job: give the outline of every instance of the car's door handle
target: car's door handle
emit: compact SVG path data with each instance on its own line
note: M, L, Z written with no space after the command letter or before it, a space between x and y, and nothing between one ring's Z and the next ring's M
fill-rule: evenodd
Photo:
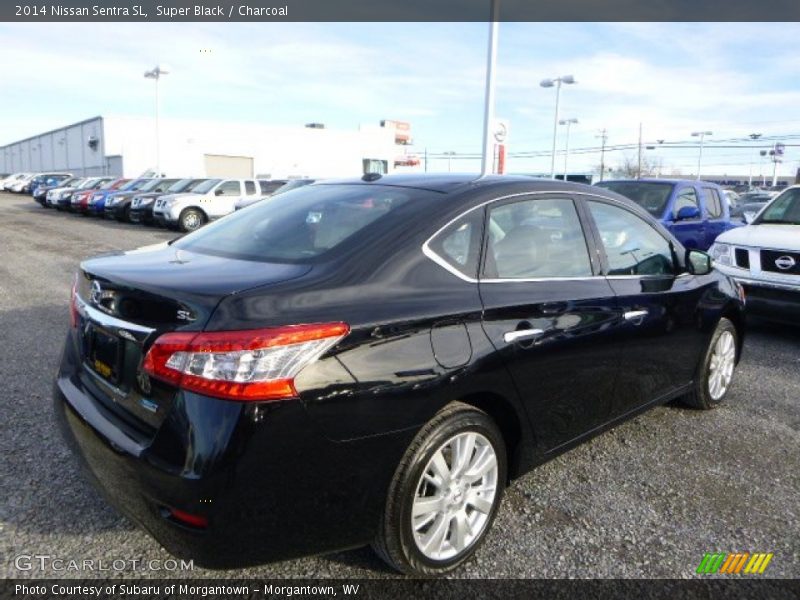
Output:
M632 311L628 311L623 314L624 319L627 321L634 321L638 320L638 324L649 314L647 310L636 310Z
M531 339L544 334L544 331L540 329L523 329L507 332L504 334L503 338L506 343L512 343L518 341Z

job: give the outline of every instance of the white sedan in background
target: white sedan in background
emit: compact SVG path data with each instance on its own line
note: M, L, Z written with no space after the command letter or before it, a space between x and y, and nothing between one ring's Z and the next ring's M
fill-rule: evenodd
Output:
M10 175L4 179L0 181L0 191L4 191L8 190L14 184L20 181L29 176L33 174L21 172Z
M744 286L747 297L747 313L800 325L800 184L787 189L766 205L749 225L727 231L719 236L709 251L714 259L716 268L732 277Z

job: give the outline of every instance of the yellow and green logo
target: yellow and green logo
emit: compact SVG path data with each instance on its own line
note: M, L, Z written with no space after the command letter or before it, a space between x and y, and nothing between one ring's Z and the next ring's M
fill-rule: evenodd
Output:
M701 574L713 574L717 573L726 574L763 574L774 555L773 553L706 553L697 568L696 573Z

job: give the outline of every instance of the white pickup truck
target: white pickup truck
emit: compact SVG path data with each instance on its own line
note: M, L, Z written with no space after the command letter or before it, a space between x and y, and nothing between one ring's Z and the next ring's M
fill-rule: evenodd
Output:
M709 251L714 260L717 269L737 280L744 288L747 298L747 312L773 320L795 324L800 322L800 184L787 189L767 204L747 226L726 231L718 237Z
M207 222L234 212L237 201L260 196L261 194L258 182L254 179L228 179L212 178L193 189L191 193L181 193L162 196L155 201L153 216L155 221L170 228L176 228L184 232L194 231Z

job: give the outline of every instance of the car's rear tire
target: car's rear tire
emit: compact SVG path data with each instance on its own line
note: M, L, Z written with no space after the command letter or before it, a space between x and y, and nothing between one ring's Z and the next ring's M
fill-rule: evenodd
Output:
M698 367L693 390L680 400L685 404L693 408L705 410L713 408L722 402L730 389L737 361L738 335L735 325L728 318L722 318L718 324L712 336L708 347Z
M429 576L444 574L458 567L473 555L491 527L501 501L506 482L507 464L505 443L498 427L487 414L467 404L453 402L439 412L415 437L398 466L388 492L386 506L373 547L377 554L394 569L410 575Z
M205 222L205 215L200 210L193 208L187 208L182 211L179 217L178 224L180 231L185 232L190 232L200 228Z

